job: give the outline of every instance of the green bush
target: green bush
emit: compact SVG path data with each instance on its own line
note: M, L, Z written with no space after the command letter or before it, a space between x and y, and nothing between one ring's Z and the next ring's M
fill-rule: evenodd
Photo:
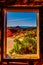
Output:
M18 40L20 39L16 37L15 39L14 37L14 46L12 50L10 50L11 55L13 52L18 53L22 54L21 53L23 52L24 53L25 51L26 53L28 48L28 51L31 51L31 53L36 53L35 50L36 52L37 44L36 45L37 41L36 38L32 37L32 33L30 32L28 32L26 36L23 37L22 41Z

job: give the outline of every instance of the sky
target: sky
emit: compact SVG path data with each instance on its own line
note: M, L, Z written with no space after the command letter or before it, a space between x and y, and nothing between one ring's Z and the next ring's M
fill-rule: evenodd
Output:
M36 12L7 12L7 27L11 27L18 26L36 26Z

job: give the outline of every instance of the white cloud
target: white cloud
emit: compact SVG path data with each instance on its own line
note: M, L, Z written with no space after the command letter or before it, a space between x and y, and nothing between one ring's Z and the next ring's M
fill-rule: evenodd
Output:
M9 26L36 26L36 23L30 23L31 21L26 20L31 18L20 18L22 19L18 19L8 20L7 25L7 26L11 27ZM27 21L27 22L26 23L26 21ZM28 22L29 22L29 23L28 24Z
M15 21L13 22L18 21L29 19L31 18L23 18L19 19L12 19L7 21L10 22Z

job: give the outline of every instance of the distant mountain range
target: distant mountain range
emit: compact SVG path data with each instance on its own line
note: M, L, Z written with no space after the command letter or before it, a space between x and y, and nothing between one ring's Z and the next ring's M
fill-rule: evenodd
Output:
M36 27L32 27L26 26L16 26L14 27L7 27L7 34L8 38L10 36L12 36L12 34L18 32L18 30L26 30L26 29L30 31L31 30L36 29Z
M28 26L15 26L13 27L6 27L8 28L17 29L21 29L24 28L22 29L31 28L36 28L36 26L30 26L32 27Z

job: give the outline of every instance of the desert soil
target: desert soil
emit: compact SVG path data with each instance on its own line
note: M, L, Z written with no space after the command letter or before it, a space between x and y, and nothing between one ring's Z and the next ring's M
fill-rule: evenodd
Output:
M9 50L10 51L13 47L14 41L13 43L13 38L9 37L7 37L7 54Z

